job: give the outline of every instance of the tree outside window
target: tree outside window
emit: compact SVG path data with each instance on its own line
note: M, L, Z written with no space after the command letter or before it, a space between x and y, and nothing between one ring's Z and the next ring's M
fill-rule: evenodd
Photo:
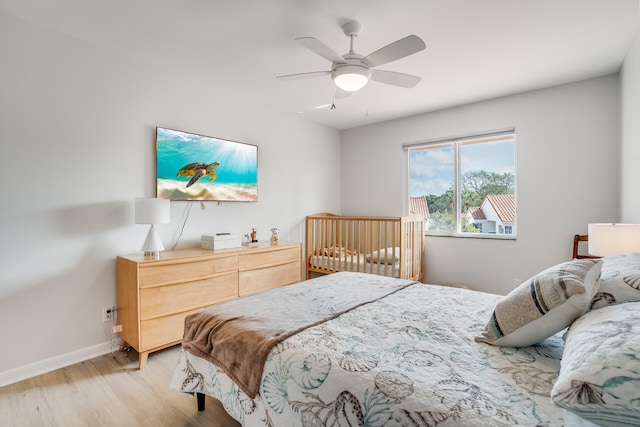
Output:
M516 217L515 131L510 131L407 146L409 162L409 190L411 198L424 197L427 202L429 213L427 228L429 234L462 235L469 237L485 237L492 235L515 237L517 228Z

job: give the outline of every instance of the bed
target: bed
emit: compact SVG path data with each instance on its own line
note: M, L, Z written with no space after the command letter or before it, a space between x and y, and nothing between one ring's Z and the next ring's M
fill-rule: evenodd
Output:
M329 213L321 213L306 217L306 227L307 279L311 278L313 273L329 274L341 271L360 272L420 281L423 277L424 233L424 217L413 214L402 217L375 217L341 216Z
M243 426L551 426L640 425L640 253L600 260L589 259L569 261L542 271L505 296L362 273L340 272L228 302L187 318L182 349L172 380L171 390L197 395L199 409L204 409L204 394L219 399L226 411ZM601 293L611 294L611 298L601 299ZM544 306L544 313L530 308ZM255 341L256 333L267 340Z

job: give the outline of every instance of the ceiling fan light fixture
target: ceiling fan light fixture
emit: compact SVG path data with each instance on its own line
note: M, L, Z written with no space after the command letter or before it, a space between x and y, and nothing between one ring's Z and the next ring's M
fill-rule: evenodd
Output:
M332 73L332 78L337 87L345 91L351 92L356 91L364 87L368 82L371 75L371 69L358 65L344 65L334 69Z

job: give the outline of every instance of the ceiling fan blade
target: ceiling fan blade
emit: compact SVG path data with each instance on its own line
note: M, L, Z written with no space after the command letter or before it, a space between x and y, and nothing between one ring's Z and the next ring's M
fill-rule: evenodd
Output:
M333 63L346 63L345 59L328 46L316 39L312 37L302 37L294 39L310 50L328 60Z
M277 76L276 78L284 81L301 79L308 78L318 77L327 75L331 75L331 71L318 71L314 72L311 72L301 73L286 75Z
M426 48L424 41L417 36L413 35L410 35L386 46L372 53L363 59L373 67L385 64L405 57L420 51Z
M387 84L407 88L411 88L420 83L421 77L403 73L381 70L372 70L371 80L372 80Z

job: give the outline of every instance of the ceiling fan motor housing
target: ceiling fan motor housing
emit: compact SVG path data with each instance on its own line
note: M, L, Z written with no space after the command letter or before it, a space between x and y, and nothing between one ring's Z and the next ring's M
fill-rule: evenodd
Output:
M372 74L370 67L364 62L362 55L355 53L348 53L343 56L346 62L347 63L334 63L332 66L332 71L331 76L333 81L340 89L351 92L359 90L367 84Z

